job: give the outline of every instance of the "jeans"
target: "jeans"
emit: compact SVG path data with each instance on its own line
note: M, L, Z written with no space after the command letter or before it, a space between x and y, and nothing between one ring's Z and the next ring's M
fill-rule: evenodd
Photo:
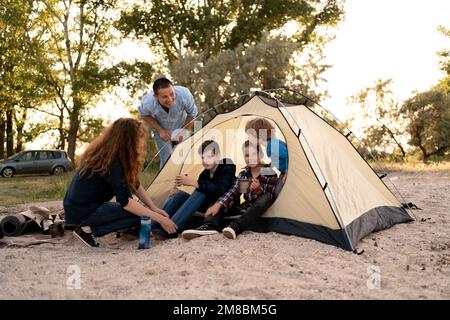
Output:
M92 235L99 237L115 231L132 227L140 227L140 217L129 212L124 209L120 203L114 202L106 202L98 208L86 219L81 223L81 226L89 226L94 234Z
M238 231L241 232L245 230L258 219L261 215L265 213L268 208L270 207L273 202L273 200L270 194L263 194L257 198L254 202L238 219L233 222L238 228ZM204 219L204 224L209 224L213 226L218 229L222 218L224 215L224 211L220 209L219 213L214 216L211 215ZM239 214L241 213L233 207L226 213L229 215Z
M174 223L178 226L178 232L182 231L185 226L187 221L193 216L195 212L199 210L204 209L203 205L206 198L206 195L198 191L194 191L191 195L185 192L181 191L169 197L163 208L169 215Z
M171 141L165 141L161 139L158 133L155 133L154 135L158 150L159 150L160 162L160 169L161 169L169 158L173 150Z

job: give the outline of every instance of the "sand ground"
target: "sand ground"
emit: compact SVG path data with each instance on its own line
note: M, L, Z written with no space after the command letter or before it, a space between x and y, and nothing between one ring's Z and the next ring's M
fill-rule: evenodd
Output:
M414 212L418 219L412 223L397 225L390 229L371 234L361 241L357 248L365 251L359 255L313 240L273 233L265 234L246 232L233 241L218 235L187 241L180 238L164 241L152 240L152 248L148 250L137 250L137 240L117 239L112 234L100 239L104 248L93 249L87 248L68 233L63 237L51 239L49 243L24 246L26 238L4 238L0 250L0 299L450 299L450 172L441 170L419 172L395 171L390 176L403 196L424 210ZM0 213L19 212L28 206L0 207ZM63 207L60 201L39 204L54 210L59 210Z

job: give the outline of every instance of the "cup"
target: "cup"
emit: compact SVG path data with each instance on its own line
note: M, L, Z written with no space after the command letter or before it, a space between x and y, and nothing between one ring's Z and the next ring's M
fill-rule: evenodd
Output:
M251 180L246 178L242 178L238 180L239 182L239 192L242 193L247 193L250 186Z

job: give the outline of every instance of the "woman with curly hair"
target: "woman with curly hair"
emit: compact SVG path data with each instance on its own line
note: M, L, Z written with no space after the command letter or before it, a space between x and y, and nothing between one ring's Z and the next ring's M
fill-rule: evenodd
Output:
M140 226L140 216L146 216L158 223L169 233L175 233L177 228L166 212L156 206L139 183L138 176L143 168L148 133L145 125L137 120L129 118L122 118L117 120L104 130L87 148L80 158L79 166L66 193L64 200L65 220L67 224L73 224L77 225L73 234L89 247L97 247L98 243L95 238L121 229ZM141 204L132 198L132 192L146 205ZM109 201L115 196L116 202Z

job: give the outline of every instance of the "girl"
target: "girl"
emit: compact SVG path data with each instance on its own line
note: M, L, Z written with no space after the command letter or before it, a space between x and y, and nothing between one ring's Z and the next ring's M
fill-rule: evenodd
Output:
M102 132L87 148L81 157L79 168L75 174L64 198L65 222L69 224L76 224L74 235L89 247L99 247L95 238L124 228L140 226L140 216L146 216L158 223L169 233L176 232L177 227L170 219L165 211L158 208L148 196L138 180L138 174L142 171L145 155L147 135L147 129L140 121L129 118L122 118L117 120ZM145 207L132 198L132 192L146 205ZM114 197L116 198L116 202L109 201Z

